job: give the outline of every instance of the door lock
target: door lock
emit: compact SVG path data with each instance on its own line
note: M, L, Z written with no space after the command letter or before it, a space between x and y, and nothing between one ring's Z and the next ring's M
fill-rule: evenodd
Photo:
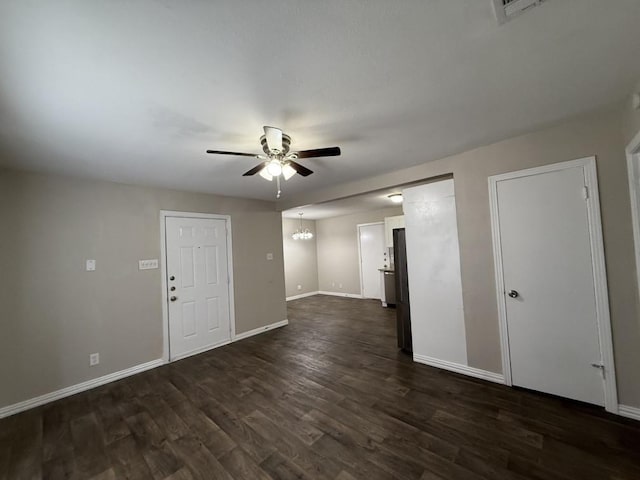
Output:
M513 290L511 290L508 294L509 297L513 298L517 298L519 295L519 293L517 291Z
M171 281L174 281L175 279L175 275L174 277L173 275L169 277L170 282Z
M171 296L170 299L171 302L175 302L177 300L177 296Z

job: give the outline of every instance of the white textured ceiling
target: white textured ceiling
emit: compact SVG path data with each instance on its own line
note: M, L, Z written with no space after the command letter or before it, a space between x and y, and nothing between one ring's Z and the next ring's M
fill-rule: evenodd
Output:
M205 155L206 148L258 152L262 124L279 126L292 136L292 150L339 145L343 156L303 161L317 173L307 178L297 176L284 185L284 196L413 165L494 141L624 98L640 75L640 0L552 0L499 27L489 0L356 0L186 1L152 0L5 0L0 3L0 165L134 183L254 198L274 199L274 186L259 177L240 176L257 162L250 158Z

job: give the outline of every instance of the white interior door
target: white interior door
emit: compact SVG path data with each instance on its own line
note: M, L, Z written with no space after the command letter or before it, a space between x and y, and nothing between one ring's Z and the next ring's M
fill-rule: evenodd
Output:
M512 383L519 386L599 405L604 405L604 389L601 369L592 366L602 363L598 325L584 166L568 168L498 181L496 186L500 243L502 248L502 263Z
M169 327L169 343L170 359L173 360L203 351L229 342L231 338L230 325L230 299L229 292L226 223L224 219L189 218L185 217L166 217L166 251Z
M378 223L380 224L358 225L358 235L360 247L361 280L362 294L364 298L381 299L381 285L379 269L384 267L385 238L384 223Z

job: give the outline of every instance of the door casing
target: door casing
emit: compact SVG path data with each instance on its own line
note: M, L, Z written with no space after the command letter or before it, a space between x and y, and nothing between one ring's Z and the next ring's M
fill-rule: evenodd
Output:
M604 384L605 410L618 414L617 389L608 296L605 260L596 166L596 157L588 157L580 159L491 176L488 178L489 186L491 222L496 287L502 355L502 367L506 385L512 386L512 379L507 319L501 242L500 235L497 186L500 181L579 167L584 169L588 197L586 201L592 259L592 269L595 288L596 312L602 360L605 369Z
M234 341L236 334L235 321L233 267L231 220L229 215L161 210L160 213L161 241L161 262L162 300L163 332L163 352L162 359L164 363L170 362L169 323L167 272L166 257L166 217L173 217L198 218L224 220L225 224L227 249L227 263L229 279L228 287L229 299L230 331L230 342Z
M360 231L362 227L381 225L384 227L384 222L370 222L372 223L357 224L356 232L357 236L358 258L359 271L360 285L360 297L364 299L364 279L362 265L362 253L360 236L361 232ZM384 228L383 231L383 245L385 244L384 235ZM379 287L382 289L383 286ZM381 294L382 296L382 290Z
M636 271L638 288L640 289L640 193L639 189L640 181L640 130L626 148L627 165L629 185L634 243Z

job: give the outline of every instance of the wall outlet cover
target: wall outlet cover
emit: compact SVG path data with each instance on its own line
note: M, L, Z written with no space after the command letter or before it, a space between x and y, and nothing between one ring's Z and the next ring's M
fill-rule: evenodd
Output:
M297 285L297 290L302 290L302 285Z
M87 261L86 259L86 271L95 271L96 269L96 260L92 259L88 259Z
M100 362L99 353L92 353L94 354L90 354L90 366L94 366L99 364Z

